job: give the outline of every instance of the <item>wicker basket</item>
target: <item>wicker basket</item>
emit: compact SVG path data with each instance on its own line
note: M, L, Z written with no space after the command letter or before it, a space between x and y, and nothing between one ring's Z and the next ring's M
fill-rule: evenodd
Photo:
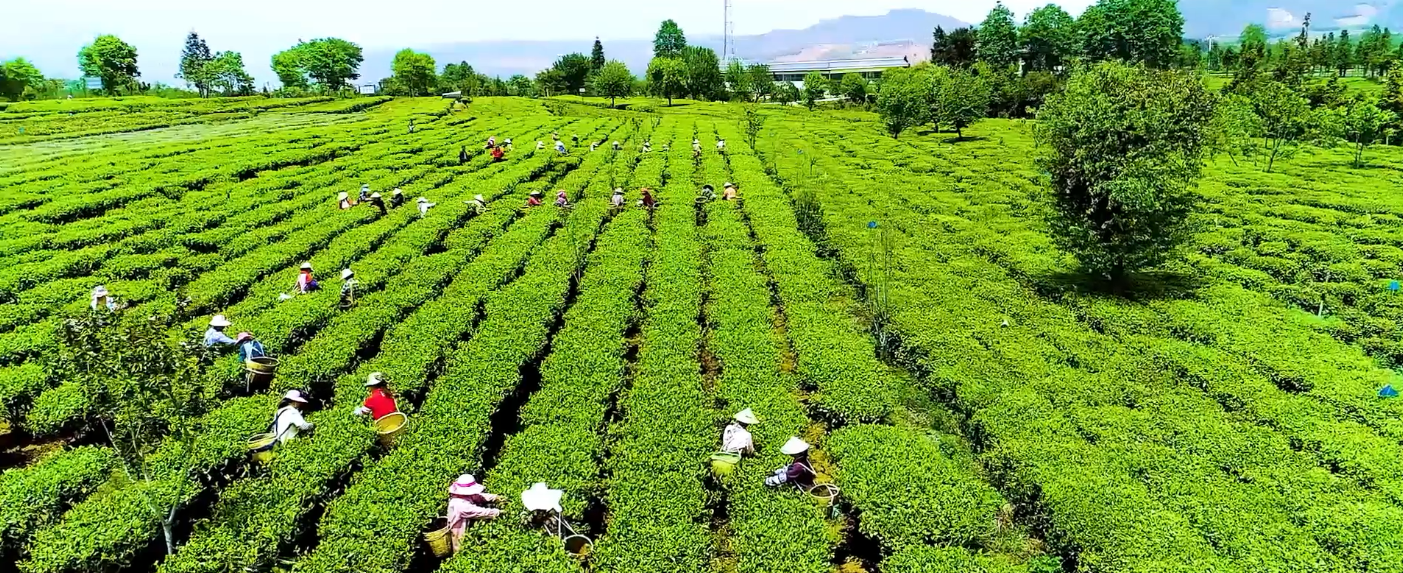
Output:
M385 447L389 447L393 445L396 438L404 432L408 427L407 416L400 412L393 412L375 420L374 424L378 435L377 438L380 444Z

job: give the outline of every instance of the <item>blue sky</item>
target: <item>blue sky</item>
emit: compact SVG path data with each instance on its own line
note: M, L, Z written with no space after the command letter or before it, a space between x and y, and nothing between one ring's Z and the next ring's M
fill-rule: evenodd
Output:
M0 58L28 57L49 76L77 77L76 51L98 34L113 33L137 47L144 81L177 83L171 76L186 34L192 29L204 36L212 49L241 51L249 71L260 83L274 79L267 66L270 56L301 39L334 36L356 42L369 50L500 39L527 40L594 39L634 39L651 37L661 19L675 18L688 34L708 35L722 32L722 0L617 0L602 2L547 0L496 2L452 0L398 0L391 2L359 0L244 0L224 3L202 3L185 0L5 0L6 32L0 35ZM919 8L977 23L994 4L994 0L937 1L933 0L733 0L737 34L757 34L780 28L804 28L825 19L846 15L878 15L896 8ZM1048 0L1006 0L1018 17ZM1093 0L1069 0L1059 3L1076 15Z

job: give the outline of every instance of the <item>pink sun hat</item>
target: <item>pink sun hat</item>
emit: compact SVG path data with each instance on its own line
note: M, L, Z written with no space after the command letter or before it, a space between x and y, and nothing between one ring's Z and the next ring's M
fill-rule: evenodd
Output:
M457 479L449 488L449 493L453 495L474 495L479 494L485 491L485 487L478 483L472 475L468 474L462 474Z

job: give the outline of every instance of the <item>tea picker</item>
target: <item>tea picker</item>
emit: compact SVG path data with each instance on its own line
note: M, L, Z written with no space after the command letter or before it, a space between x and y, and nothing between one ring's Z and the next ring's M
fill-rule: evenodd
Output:
M549 489L545 483L537 482L521 493L521 501L527 512L524 517L525 525L532 527L540 527L548 535L559 538L566 550L577 555L582 554L592 549L592 543L589 538L576 532L563 518L560 502L563 495L563 490Z
M752 409L747 408L734 415L731 423L727 425L723 432L721 450L711 456L711 468L716 475L724 476L732 473L745 454L755 454L752 433L746 428L759 422Z
M95 311L102 309L109 311L113 311L118 310L119 306L115 299L104 285L98 285L92 290L90 298L90 308Z
M815 483L818 476L807 456L811 446L799 437L791 437L781 448L781 452L792 457L791 463L777 470L763 482L770 487L778 487L784 484L790 484L832 508L832 514L836 517L838 510L836 501L840 493L840 488L832 483Z
M207 347L212 347L218 345L229 345L236 344L236 340L227 336L223 331L231 324L224 315L216 315L209 321L209 327L205 332L203 336L203 344Z
M346 268L341 273L341 277L343 281L340 293L340 309L345 310L351 308L355 303L356 296L355 292L359 282L354 278L355 274L353 270Z
M305 420L300 410L307 402L299 390L289 390L284 395L274 416L270 431L250 437L247 446L254 460L264 464L272 460L274 447L298 436L300 432L312 430L313 425Z

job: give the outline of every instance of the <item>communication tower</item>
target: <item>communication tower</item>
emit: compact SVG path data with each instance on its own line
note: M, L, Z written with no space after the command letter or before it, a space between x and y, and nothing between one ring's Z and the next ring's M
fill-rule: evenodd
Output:
M723 30L723 48L721 56L721 62L729 61L734 55L733 41L734 31L734 25L732 19L732 0L723 0L724 4L724 8L723 13L724 17Z

